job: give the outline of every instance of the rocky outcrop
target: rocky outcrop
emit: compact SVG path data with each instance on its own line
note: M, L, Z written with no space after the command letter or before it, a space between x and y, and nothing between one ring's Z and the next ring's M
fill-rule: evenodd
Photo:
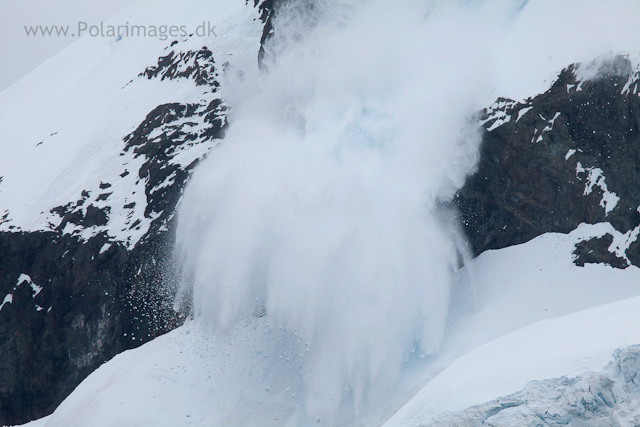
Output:
M616 351L610 364L602 372L591 372L575 377L565 377L531 382L520 392L472 407L462 412L443 416L441 421L435 421L427 425L434 426L449 426L530 427L591 426L612 427L640 425L640 386L638 378L640 371L640 346L634 346Z
M628 58L620 56L606 60L600 60L588 66L572 65L563 71L548 92L522 103L501 98L482 114L483 138L478 172L469 177L464 187L456 194L455 201L474 255L522 243L548 232L568 233L582 223L610 223L621 235L604 238L600 236L576 248L577 263L602 262L621 268L631 265L640 266L640 166L640 75L632 66Z
M168 285L170 278L166 273L166 249L173 239L168 233L152 237L148 244L140 244L130 251L120 243L111 244L107 250L101 250L107 241L105 236L96 236L85 242L76 237L49 232L29 233L0 233L0 285L5 303L0 312L0 424L14 424L37 418L50 412L94 369L121 351L135 347L171 329L182 322L180 314L173 311ZM164 285L155 289L151 283Z
M215 76L216 72L215 63L212 52L207 47L203 47L200 51L177 52L173 50L165 56L159 58L157 65L148 67L146 70L139 74L139 77L145 77L149 79L158 78L162 80L167 79L189 78L193 79L198 86L207 85L218 86ZM175 40L172 45L178 44Z
M142 72L138 78L179 79L194 79L196 85L205 87L203 98L193 104L170 103L156 107L132 133L123 138L120 155L122 167L103 179L95 188L87 188L67 204L53 208L46 214L43 231L22 231L8 211L3 217L7 231L0 233L0 336L0 425L20 424L49 414L92 371L118 353L139 346L181 324L185 314L174 309L177 282L172 265L171 256L175 235L175 214L186 183L195 166L222 138L226 125L226 108L217 93L216 66L207 49L196 52L174 52L160 59L158 67Z
M175 242L176 213L185 186L196 165L219 143L227 127L227 109L219 93L220 73L224 71L207 45L194 50L193 38L171 41L160 57L150 63L122 89L135 92L135 85L148 80L188 80L194 89L191 103L166 103L153 108L129 135L109 135L121 140L120 151L114 152L98 183L91 184L58 206L53 206L35 216L36 220L24 221L9 209L0 209L0 425L20 424L50 414L88 374L118 353L141 345L181 324L190 309L176 301L178 281L171 254ZM272 32L271 21L275 0L254 0L252 4L264 26L263 43Z

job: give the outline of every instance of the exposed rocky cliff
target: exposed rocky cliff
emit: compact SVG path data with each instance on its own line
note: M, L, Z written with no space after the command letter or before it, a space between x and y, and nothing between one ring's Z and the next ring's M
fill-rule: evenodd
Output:
M175 237L175 215L185 186L197 163L218 143L226 128L226 108L218 92L221 68L206 45L198 50L182 50L183 42L175 40L167 48L165 54L132 79L130 84L136 84L136 79L187 80L202 88L191 104L177 102L160 105L153 109L133 132L121 138L120 151L121 166L101 178L99 186L88 187L66 204L41 213L42 230L24 230L11 210L5 210L0 217L0 378L0 425L20 424L49 414L92 371L118 353L141 345L181 324L186 314L174 308L177 281L172 264L171 254Z
M212 46L202 45L192 33L186 38L168 41L165 50L155 59L151 56L145 67L137 70L121 63L127 84L114 87L112 82L99 82L109 85L111 107L128 115L128 102L137 102L152 87L167 91L160 99L177 99L154 107L133 130L118 135L107 122L108 118L97 118L97 133L110 132L114 134L92 136L115 141L112 151L99 147L109 158L99 160L107 166L88 167L92 182L81 182L81 191L71 190L64 180L78 180L69 168L57 177L61 185L42 184L57 192L49 197L57 203L48 205L40 196L37 212L31 211L27 217L15 208L15 203L0 208L0 425L20 424L49 414L91 372L118 353L141 345L181 324L189 310L176 302L178 279L172 256L175 239L176 213L186 184L195 167L221 140L227 126L227 109L219 91L221 77L229 71L240 72L228 66L235 49L214 38ZM272 31L274 0L254 0L233 7L237 14L224 24L227 31L240 31L249 45L262 47L258 38L265 42ZM36 150L56 145L64 149L67 145L58 132L49 133L34 146ZM7 189L6 172L0 169L0 194ZM70 151L80 163L89 156ZM24 197L27 205L34 199Z
M548 232L568 233L582 223L610 223L618 233L599 236L578 245L575 254L577 264L605 262L621 269L631 264L640 266L640 155L640 75L627 58L619 56L611 59L600 60L588 66L572 65L565 69L547 92L521 103L501 98L483 113L483 141L478 169L457 194L455 200L474 254L522 243Z
M127 349L137 347L183 323L185 313L174 308L177 285L170 252L175 240L175 215L185 186L197 163L213 149L225 133L227 109L219 93L219 76L225 70L208 46L187 50L181 40L174 40L162 55L131 75L130 85L142 80L188 80L201 89L191 102L170 102L155 106L133 132L119 137L118 168L47 211L40 212L38 231L22 227L12 211L0 206L0 424L18 424L49 414L86 376L111 357ZM569 233L581 223L610 222L617 231L579 243L576 247L576 265L601 261L620 268L640 264L640 75L626 58L620 57L588 66L572 65L562 72L549 91L523 103L502 99L482 113L484 132L481 160L477 171L455 197L474 254L521 243L547 232ZM253 0L263 29L258 61L264 61L264 45L272 36L275 13L287 0Z

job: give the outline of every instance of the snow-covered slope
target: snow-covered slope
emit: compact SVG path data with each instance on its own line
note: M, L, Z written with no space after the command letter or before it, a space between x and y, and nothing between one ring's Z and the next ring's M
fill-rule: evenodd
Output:
M640 342L640 297L635 297L565 316L533 324L495 340L462 357L437 376L384 425L388 427L447 426L456 421L463 425L475 425L484 421L504 408L540 404L547 397L555 398L553 385L536 397L521 398L519 404L515 396L508 396L524 388L530 381L550 379L558 377L590 377L589 372L596 372L604 368L617 350L623 350ZM607 402L606 396L600 396L611 408L618 398L621 404L631 404L629 409L636 412L627 413L633 422L638 410L638 401L631 402L621 393ZM529 420L519 420L517 412L508 424L508 417L500 425L535 425L535 417ZM458 413L472 406L483 404L495 399L499 400L487 404L488 410L476 418L474 413L482 412L480 407L472 408L460 417ZM566 391L566 399L579 401L582 397L580 388ZM613 423L616 416L609 413L608 419L602 422ZM573 415L578 423L581 415L579 407ZM565 424L572 425L572 418L567 413ZM541 386L537 384L528 386L532 389Z
M570 235L549 234L519 246L485 253L455 275L458 292L457 307L473 306L472 314L454 322L441 356L425 360L404 372L398 384L398 394L373 413L364 414L344 425L380 425L410 398L420 384L433 378L388 424L395 426L414 426L434 415L432 411L456 411L520 390L528 381L578 373L582 369L600 370L616 349L640 343L640 298L640 268L617 270L605 265L592 265L582 268L571 264L573 245L582 237L599 233L599 227L584 227ZM253 324L238 328L229 338L222 339L209 336L193 322L136 350L125 352L96 371L64 402L47 422L46 426L188 425L231 426L261 425L292 426L311 425L315 420L307 419L303 407L305 390L300 377L300 356L283 347L280 353L271 353L269 343L283 331L269 326L267 317Z
M216 142L208 130L216 125L208 113L217 114L224 124L224 113L211 107L213 102L221 98L218 81L222 80L222 64L228 63L240 70L256 67L262 26L257 9L242 2L194 1L184 3L139 1L111 20L112 26L124 22L172 22L195 31L204 19L216 28L218 36L201 37L196 35L167 40L149 37L113 39L84 37L0 95L0 142L3 155L0 159L0 231L48 231L60 229L64 234L80 235L85 240L103 232L111 239L133 247L149 229L151 222L161 213L147 205L154 194L173 183L177 176L170 173L159 178L146 175L143 171L149 150L136 150L134 145L152 144L168 134L175 149L167 152L164 167L176 166L183 170L206 154ZM107 213L105 221L87 226L69 216L86 217L89 205ZM156 107L169 104L189 105L193 111L157 111ZM189 135L185 143L174 135L179 131ZM148 123L153 111L158 114L157 122ZM159 68L146 73L149 66ZM197 80L205 72L207 79ZM143 142L130 140L143 137Z
M638 425L640 406L640 395L636 377L640 367L639 346L636 345L615 351L612 359L602 371L587 371L574 376L566 376L531 382L521 391L483 404L474 406L460 413L449 415L441 425L474 425L481 424L494 427L522 427L536 425L612 425L630 427ZM430 421L429 425L439 425Z
M194 168L221 139L227 126L223 84L258 69L257 58L264 25L263 2L227 1L150 1L139 0L104 25L174 25L189 30L177 37L84 37L0 94L0 302L0 376L4 381L0 391L0 423L17 423L50 413L71 390L96 367L124 349L135 347L181 324L181 315L174 311L171 283L175 276L170 268L177 209L187 181ZM215 28L215 35L197 30L202 25ZM29 282L40 288L34 295Z
M640 269L617 270L605 265L574 266L572 256L577 243L610 234L618 249L637 237L636 228L617 230L610 224L583 225L568 235L547 234L522 245L485 253L451 275L460 239L450 239L431 210L461 185L476 156L477 132L462 132L470 115L504 95L520 101L546 91L564 66L614 53L629 53L632 67L638 67L639 38L632 21L640 6L635 1L569 1L405 2L392 8L380 1L299 2L276 38L271 75L257 72L264 23L259 2L236 0L139 0L111 22L169 22L195 29L204 20L217 28L215 37L82 39L0 95L0 246L8 255L3 266L0 344L10 349L0 362L0 377L9 372L17 392L0 388L0 412L18 419L49 412L73 386L106 358L156 336L147 326L158 318L143 305L156 303L138 288L156 293L164 284L166 272L155 251L172 245L176 209L193 168L220 142L227 128L227 105L235 102L237 125L226 145L199 175L183 213L196 270L198 302L194 319L172 333L113 358L88 377L43 424L50 426L189 425L381 425L395 412L391 425L412 425L441 417L519 390L531 379L573 374L578 368L600 369L616 348L638 343L636 332ZM619 201L593 166L576 172L604 195L601 206L606 217ZM514 100L490 110L491 132L512 119ZM534 362L525 357L538 340L554 345L554 352L540 352L536 369L522 369ZM606 333L599 325L620 325L617 335ZM558 116L551 113L542 127L553 129ZM478 366L503 361L494 370L480 371ZM182 319L171 319L160 332L177 326ZM497 368L516 371L505 380ZM62 342L50 351L51 334ZM569 332L582 339L578 344L566 338ZM35 367L50 375L43 382ZM47 386L66 381L60 391ZM586 340L593 331L603 339ZM163 299L173 301L175 287ZM383 388L370 386L382 377Z

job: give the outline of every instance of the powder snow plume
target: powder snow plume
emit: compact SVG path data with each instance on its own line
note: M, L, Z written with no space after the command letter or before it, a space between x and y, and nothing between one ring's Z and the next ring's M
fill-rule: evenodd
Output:
M305 390L304 405L309 417L337 420L338 414L357 413L375 404L392 391L399 372L411 357L436 354L443 338L449 302L449 281L458 259L458 247L434 211L440 201L450 198L476 164L480 137L472 118L488 98L492 80L490 41L499 36L523 2L493 1L486 2L384 1L333 0L301 1L287 2L279 12L274 35L267 48L264 69L242 74L230 72L223 86L225 99L231 109L229 130L222 144L199 166L185 194L179 217L178 250L193 272L193 304L195 321L219 337L256 322L266 322L273 334L267 345L287 347L294 358L289 376L298 378Z

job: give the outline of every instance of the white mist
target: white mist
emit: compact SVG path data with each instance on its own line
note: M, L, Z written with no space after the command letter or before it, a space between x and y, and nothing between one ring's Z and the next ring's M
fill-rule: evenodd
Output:
M305 411L314 419L335 418L339 413L356 412L373 406L391 392L408 353L427 355L437 352L442 341L449 302L449 281L457 260L456 246L433 212L439 200L450 198L477 162L479 136L472 117L489 98L492 85L491 40L498 38L517 2L465 2L320 0L310 3L301 0L281 12L267 58L267 72L245 73L241 79L230 72L224 94L231 108L230 127L224 142L199 166L187 190L180 213L179 247L194 275L193 305L196 321L219 337L228 336L236 327L262 321L278 332L270 345L286 347L298 356L295 371L303 383Z

